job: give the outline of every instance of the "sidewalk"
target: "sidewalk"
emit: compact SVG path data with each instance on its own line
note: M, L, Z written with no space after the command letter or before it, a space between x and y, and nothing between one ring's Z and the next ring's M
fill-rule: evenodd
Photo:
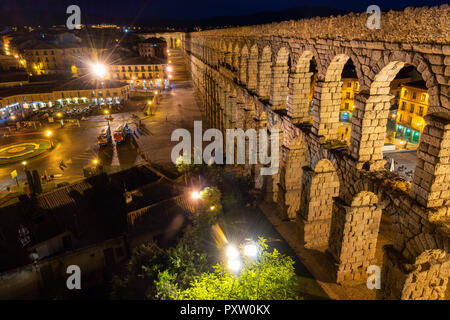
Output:
M315 250L305 249L301 243L301 237L295 221L284 221L275 213L279 210L275 203L261 202L259 205L260 210L265 214L267 218L295 252L297 256L304 265L331 299L340 300L376 300L376 292L367 288L365 283L361 284L349 285L340 285L335 283L333 279L334 270L332 268L333 263L329 257L323 253Z

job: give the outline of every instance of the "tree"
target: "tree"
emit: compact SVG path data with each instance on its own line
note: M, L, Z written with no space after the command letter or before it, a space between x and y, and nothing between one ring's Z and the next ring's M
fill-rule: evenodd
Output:
M206 254L197 252L186 245L180 244L168 250L169 259L167 269L159 273L158 279L155 283L157 289L156 298L161 299L176 299L179 291L187 289L196 276L198 276L202 273L211 270Z
M124 278L114 277L112 285L113 286L112 297L115 299L154 299L156 292L155 282L158 278L159 274L166 266L168 262L167 252L160 248L153 242L149 242L138 247L134 250L128 266L128 270L127 274Z
M222 262L216 265L213 272L207 272L203 273L199 276L195 277L190 287L177 293L176 298L182 300L280 300L298 299L296 292L297 282L297 278L294 272L294 261L288 256L281 254L275 248L272 252L268 252L264 238L259 238L258 245L259 256L256 261L246 260L240 273L236 274L229 272Z

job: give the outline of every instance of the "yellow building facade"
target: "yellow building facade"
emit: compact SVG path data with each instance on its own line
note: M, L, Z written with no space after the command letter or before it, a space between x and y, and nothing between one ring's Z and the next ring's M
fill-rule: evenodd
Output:
M66 82L34 84L24 85L20 87L6 88L0 88L0 121L16 118L17 119L25 117L29 113L44 108L50 108L54 106L66 106L86 104L103 106L123 103L124 101L128 100L130 93L130 89L128 85L117 81L104 81L100 84L95 81L71 80Z
M169 88L171 75L170 73L171 69L164 61L156 61L156 59L149 59L142 57L135 57L124 61L115 63L109 66L109 78L113 80L121 81L129 84L131 89L160 89Z
M104 49L97 49L85 47L69 48L55 48L47 44L43 44L32 49L23 49L23 58L26 62L27 71L33 75L37 75L54 74L64 72L73 72L73 68L80 65L83 61L96 60L99 55L100 57Z
M423 117L427 114L428 108L428 100L429 96L427 90L423 81L416 81L404 84L401 87L399 99L398 112L396 120L396 133L395 138L407 141L414 144L418 144L420 136L426 124Z
M346 142L348 144L350 143L350 139L351 125L352 114L354 107L355 96L359 91L359 81L355 78L342 78L343 86L342 84L341 92L342 96L339 116L340 124L338 128L339 139Z

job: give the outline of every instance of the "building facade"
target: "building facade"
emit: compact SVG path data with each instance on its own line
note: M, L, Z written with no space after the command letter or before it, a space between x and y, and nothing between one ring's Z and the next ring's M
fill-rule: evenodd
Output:
M53 74L62 73L71 73L75 76L79 76L77 69L87 61L94 60L94 61L106 50L87 47L56 47L43 42L23 50L23 58L26 62L26 67L28 72L33 75Z
M143 57L154 57L164 59L166 59L168 55L167 52L167 46L166 41L156 38L149 38L139 43L138 46L139 55Z
M398 114L396 118L396 130L395 135L396 139L400 139L418 145L420 136L422 133L426 124L423 117L427 114L428 108L428 100L429 96L424 81L416 81L405 84L401 86L399 101Z
M348 144L350 143L351 121L354 107L355 109L355 95L359 93L359 84L358 79L354 78L342 78L343 85L342 86L342 94L340 110L339 116L340 124L338 128L339 139L346 142Z
M109 70L109 78L115 80L124 82L130 85L130 89L141 89L145 90L160 89L169 89L171 76L170 71L171 70L164 59L137 57L132 58L123 60L110 65Z
M0 121L22 119L33 112L43 108L51 108L55 106L66 106L87 104L96 105L104 105L121 104L129 98L129 85L121 82L105 80L101 82L92 81L70 80L71 81L59 82L30 84L19 87L7 88L0 88Z

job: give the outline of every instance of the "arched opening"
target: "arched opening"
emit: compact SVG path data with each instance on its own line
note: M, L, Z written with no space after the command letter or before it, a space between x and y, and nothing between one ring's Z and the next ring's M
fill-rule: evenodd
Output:
M262 173L260 171L263 166L259 161L260 157L260 148L258 147L258 151L257 155L258 163L253 166L253 171L252 175L254 179L255 183L255 189L262 190L264 190L264 176L260 174ZM260 107L256 109L255 129L258 131L258 137L261 130L263 130L267 131L268 130L268 126L267 117L265 111Z
M312 123L312 114L313 106L312 101L314 89L318 73L318 67L312 52L305 50L297 60L295 74L290 79L288 101L287 100L288 110L288 114L292 117L294 124L308 123Z
M334 197L339 196L339 178L333 164L327 159L321 159L316 165L314 169L307 167L303 167L302 184L302 189L299 214L298 216L300 229L303 233L302 237L304 241L304 246L311 249L324 250L327 248L329 240Z
M365 94L359 94L356 100L357 115L352 127L358 131L351 136L351 151L360 164L367 164L370 169L379 170L385 168L391 171L395 171L411 181L413 177L417 159L417 150L421 136L426 124L424 118L428 109L428 94L426 85L421 76L414 66L408 65L401 61L394 61L387 64L375 77L370 87L369 95Z
M248 55L249 57L248 49L246 45L244 45L242 49L240 54L239 69L239 79L241 83L246 84L247 82L247 73Z
M291 65L291 61L288 49L283 46L277 53L275 59L275 63L272 67L271 86L270 103L273 110L285 110L287 105L288 93L289 88L288 87L289 74Z
M256 90L257 86L258 63L258 48L256 44L250 48L250 52L247 65L247 73L248 79L247 84L247 88L252 91Z
M233 51L232 44L231 42L226 46L225 57L225 62L226 66L230 69L232 68L233 58L232 60Z
M219 61L221 65L225 65L226 62L225 57L227 50L227 46L225 42L226 41L221 41L220 46L219 57Z
M233 71L237 71L239 68L240 52L240 48L238 43L236 43L233 50L232 59L232 69Z
M339 54L334 56L327 68L324 81L319 82L315 85L321 87L316 90L315 89L313 119L313 131L320 136L323 136L327 140L338 140L339 114L341 108L342 98L342 72L349 58L346 54Z
M355 67L352 60L348 59L344 66L342 70L341 77L342 84L341 91L341 101L339 113L339 123L338 130L339 140L343 143L350 145L351 127L352 117L355 106L355 98L359 91L359 84L356 72Z
M428 111L428 94L426 84L421 75L414 66L405 64L398 72L390 85L390 95L392 95L386 127L386 135L382 149L383 157L386 161L386 168L394 171L408 180L412 181L415 168L417 161L417 151L421 135L425 128L426 122L424 118Z
M263 48L259 62L258 69L258 79L257 92L261 100L265 101L269 100L270 96L271 82L271 66L272 62L271 53L271 47L267 46Z

